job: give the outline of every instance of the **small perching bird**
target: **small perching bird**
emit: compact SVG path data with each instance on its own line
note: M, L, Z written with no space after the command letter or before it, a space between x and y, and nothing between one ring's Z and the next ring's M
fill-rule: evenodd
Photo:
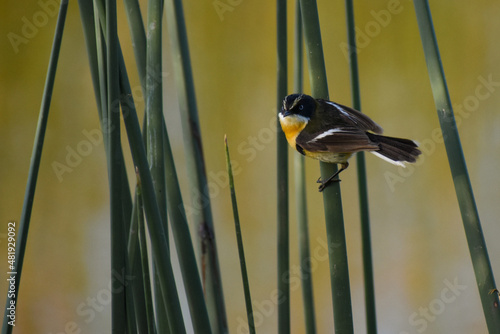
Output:
M317 180L321 184L318 191L322 191L341 172L349 166L348 160L354 152L368 151L389 162L403 167L406 162L413 163L421 152L413 140L392 137L382 136L383 129L366 115L356 110L327 100L317 99L305 94L293 94L285 97L283 101L283 106L279 114L280 123L289 144L301 154L324 162L340 164L341 168L334 174L326 180Z

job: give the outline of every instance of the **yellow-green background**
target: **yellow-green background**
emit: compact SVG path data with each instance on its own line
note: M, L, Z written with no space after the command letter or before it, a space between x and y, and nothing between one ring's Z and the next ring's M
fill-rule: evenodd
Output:
M436 142L433 133L439 126L430 88L412 1L400 0L401 12L391 16L385 27L377 23L372 13L387 9L389 1L355 1L357 29L372 35L358 53L363 111L383 126L387 134L412 138L427 146L417 166L402 170L368 154L367 158L378 326L380 333L486 333L486 328L443 143ZM185 13L207 169L214 186L212 201L230 333L244 333L239 326L246 318L228 189L225 184L224 134L228 135L233 160L238 163L236 185L253 301L258 333L275 333L277 312L270 300L276 285L276 208L275 127L272 122L276 113L276 11L274 1L225 1L231 10L219 15L211 1L185 1ZM85 333L110 333L110 304L104 305L91 321L77 310L93 299L106 301L109 278L109 200L104 145L92 146L92 152L59 182L51 164L55 161L65 164L68 146L74 150L86 139L82 132L99 129L98 120L77 2L70 0L32 216L14 333L71 333L72 322ZM0 102L0 234L0 277L7 278L6 231L8 221L19 221L40 104L56 20L52 15L16 53L7 36L11 32L22 36L23 16L29 21L43 9L38 2L0 2ZM482 78L500 82L500 2L492 0L466 1L432 1L431 8L451 98L457 112L462 104L473 102ZM494 273L500 275L499 206L500 93L497 85L489 95L460 117L459 130ZM333 323L328 263L323 246L326 240L322 196L317 192L318 162L307 161L307 170L310 237L315 264L313 275L318 333L332 333ZM344 1L318 1L331 99L350 106L349 67L341 48L346 39ZM355 327L356 333L364 333L363 279L355 165L341 175ZM189 201L173 73L170 65L168 32L164 28L164 110L187 206ZM123 6L119 4L119 35L141 114L144 106ZM296 270L292 272L292 333L304 333L300 288ZM293 184L290 189L291 211L291 268L298 266ZM289 66L292 61L294 3L289 1ZM449 281L465 286L456 296L445 290ZM5 303L6 280L0 278L0 304ZM392 188L386 177L405 174ZM427 318L417 314L430 307L436 311ZM455 301L443 303L443 293ZM125 152L129 146L123 136Z

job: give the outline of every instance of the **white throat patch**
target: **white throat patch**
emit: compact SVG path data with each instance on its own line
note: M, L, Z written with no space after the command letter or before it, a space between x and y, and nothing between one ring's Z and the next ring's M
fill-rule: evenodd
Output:
M309 118L297 114L293 114L285 117L280 111L279 115L280 123L284 126L288 127L289 126L297 126L304 123L307 124L309 120Z

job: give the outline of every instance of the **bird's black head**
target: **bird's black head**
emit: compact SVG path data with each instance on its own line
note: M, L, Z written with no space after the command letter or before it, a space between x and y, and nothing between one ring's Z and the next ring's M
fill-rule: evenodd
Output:
M299 115L309 119L311 118L316 108L316 102L313 97L303 94L292 94L285 97L283 101L283 106L280 112L283 118L292 115Z

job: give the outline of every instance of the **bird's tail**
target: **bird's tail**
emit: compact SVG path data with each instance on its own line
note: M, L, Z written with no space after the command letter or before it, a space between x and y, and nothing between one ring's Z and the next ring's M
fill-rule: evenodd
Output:
M377 143L380 149L372 151L371 152L380 157L392 163L397 165L404 166L404 162L408 162L412 163L416 161L416 159L422 152L418 149L418 145L414 141L407 139L398 138L379 135L371 133L366 133L372 142Z

